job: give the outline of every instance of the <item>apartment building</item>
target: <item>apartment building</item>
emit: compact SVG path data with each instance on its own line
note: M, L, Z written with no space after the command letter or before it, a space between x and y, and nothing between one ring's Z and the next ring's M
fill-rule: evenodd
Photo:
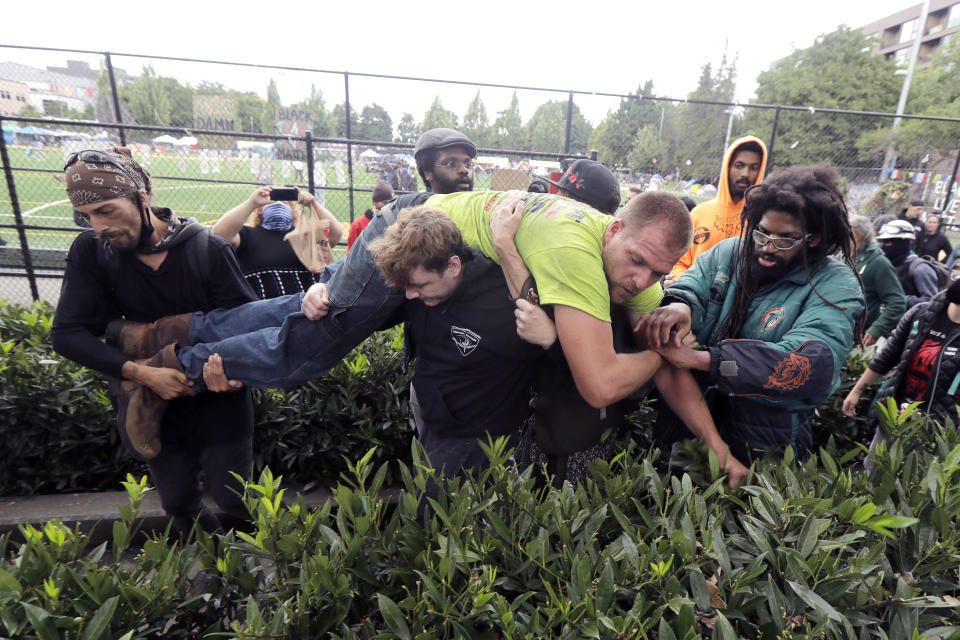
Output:
M895 58L900 65L907 66L911 49L916 38L920 38L921 42L918 54L918 64L924 66L928 64L938 48L948 43L955 35L960 25L960 0L931 0L927 18L924 25L918 25L923 4L917 4L862 27L863 32L877 37L880 41L877 54Z

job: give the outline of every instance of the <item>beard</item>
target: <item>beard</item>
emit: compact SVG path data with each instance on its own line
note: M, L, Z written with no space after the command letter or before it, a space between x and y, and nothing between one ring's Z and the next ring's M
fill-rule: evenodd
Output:
M742 181L738 182L732 182L729 184L731 196L736 199L739 199L743 197L746 191L753 184L748 181Z
M459 176L455 179L451 181L446 180L435 173L433 183L435 193L445 194L448 193L454 193L464 191L472 191L473 187L473 175Z
M120 232L111 234L107 236L100 236L100 239L106 241L109 246L114 252L121 253L135 253L139 244L139 238L127 232Z
M609 288L611 301L615 304L622 304L639 293L628 282L610 282Z
M753 257L750 266L750 275L759 288L776 281L784 277L795 267L800 254L798 254L788 261L781 256L776 254L756 253ZM769 266L760 264L759 260L761 257L776 263Z

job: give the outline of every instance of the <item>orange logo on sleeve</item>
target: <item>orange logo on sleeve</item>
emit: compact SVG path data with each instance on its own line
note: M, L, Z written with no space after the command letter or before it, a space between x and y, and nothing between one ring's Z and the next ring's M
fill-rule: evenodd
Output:
M784 319L785 312L783 307L776 307L768 310L763 314L761 324L761 330L765 332L774 328Z
M765 389L775 389L786 391L799 389L809 380L811 373L810 360L806 357L792 352L788 357L779 362L763 387Z

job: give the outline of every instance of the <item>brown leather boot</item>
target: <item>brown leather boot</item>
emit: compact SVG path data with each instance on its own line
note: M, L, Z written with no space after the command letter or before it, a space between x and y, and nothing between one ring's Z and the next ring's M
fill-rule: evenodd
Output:
M163 415L169 402L163 399L148 387L131 380L122 380L121 385L122 392L119 399L118 416L118 425L122 439L130 451L142 459L149 460L159 455L162 445L159 437ZM183 368L176 359L175 345L169 344L149 358L136 361L141 365L172 368L182 372Z
M147 358L158 352L169 343L187 347L190 343L189 339L190 313L163 317L152 323L143 323L117 319L110 322L106 329L105 335L107 343L117 347L125 355L133 359Z

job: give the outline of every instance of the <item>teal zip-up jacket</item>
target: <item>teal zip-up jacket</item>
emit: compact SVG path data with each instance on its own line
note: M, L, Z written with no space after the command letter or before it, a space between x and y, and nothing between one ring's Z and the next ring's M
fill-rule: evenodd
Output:
M815 408L826 401L840 384L840 370L851 349L856 324L864 308L863 295L855 273L841 261L830 256L812 267L810 283L801 265L781 279L758 290L750 303L747 317L739 338L725 340L736 292L735 264L741 238L726 239L699 257L695 264L667 292L666 301L681 301L691 307L692 328L700 344L708 347L711 355L709 385L728 398L724 412L713 415L722 434L753 449L780 451L791 443L800 455L806 455L812 443L810 423ZM818 297L814 289L835 306Z

